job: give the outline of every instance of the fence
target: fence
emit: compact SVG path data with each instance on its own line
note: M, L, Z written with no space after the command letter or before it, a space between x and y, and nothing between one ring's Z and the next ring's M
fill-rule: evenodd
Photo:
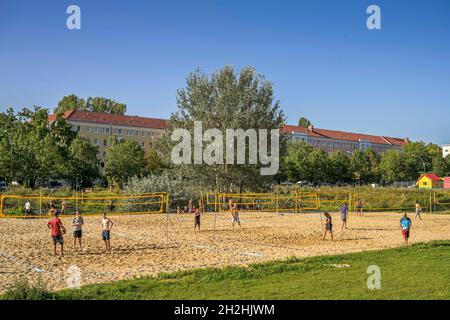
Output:
M138 214L163 213L167 211L169 199L169 194L165 192L157 193L133 195L100 196L93 194L87 194L81 193L71 197L55 196L31 195L0 195L0 217L28 218L33 217L41 217L46 216L50 209L56 209L60 210L62 216L72 214L77 210L86 215L94 215L109 212L113 214Z

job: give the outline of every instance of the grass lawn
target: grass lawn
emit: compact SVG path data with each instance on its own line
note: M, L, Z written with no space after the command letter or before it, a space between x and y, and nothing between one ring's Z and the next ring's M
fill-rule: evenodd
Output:
M106 284L90 285L78 290L66 290L55 293L55 299L450 299L450 241L440 241L426 244L417 244L410 247L333 256L316 257L304 259L293 259L252 265L247 268L239 267L229 267L221 269L209 268L171 274L164 274L154 278L142 278ZM369 290L366 285L368 277L367 269L371 264L381 267L381 290ZM329 266L333 264L350 265L346 267Z

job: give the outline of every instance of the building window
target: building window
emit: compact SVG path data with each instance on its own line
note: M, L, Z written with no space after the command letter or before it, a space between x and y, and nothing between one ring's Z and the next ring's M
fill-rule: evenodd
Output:
M106 146L107 146L107 140L105 140L107 139L103 140L103 145Z
M98 145L98 139L95 138L94 140L94 144L97 145Z
M142 148L144 148L145 147L145 143L143 142L141 142Z
M88 134L90 131L90 127L86 127L86 130L85 130Z
M99 132L99 128L94 128L94 133L98 134Z
M110 128L103 128L103 133L105 134L109 134L110 132Z

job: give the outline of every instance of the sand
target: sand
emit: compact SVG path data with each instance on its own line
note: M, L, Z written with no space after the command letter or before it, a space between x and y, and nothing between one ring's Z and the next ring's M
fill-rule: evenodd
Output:
M292 257L303 257L338 254L395 247L403 245L399 223L400 213L368 213L363 217L350 215L347 230L340 231L341 221L338 213L333 214L335 242L320 240L322 234L320 215L316 213L295 214L257 213L241 213L242 229L237 227L233 232L230 213L218 214L208 213L202 217L202 232L193 232L193 217L187 214L171 215L168 221L166 215L112 216L115 225L111 234L112 253L103 253L100 217L86 217L83 232L84 252L72 248L71 218L62 219L68 231L65 237L65 257L52 256L52 245L45 219L0 219L0 293L22 276L35 281L40 277L51 290L65 289L75 271L80 270L81 285L108 282L142 276L152 276L162 272L231 265L240 265ZM425 214L422 221L413 220L411 243L450 239L450 215Z

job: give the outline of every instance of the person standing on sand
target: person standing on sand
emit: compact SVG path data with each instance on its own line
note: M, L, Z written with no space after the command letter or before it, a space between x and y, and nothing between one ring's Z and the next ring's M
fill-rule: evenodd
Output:
M75 216L72 221L73 233L73 247L75 250L77 240L78 240L80 251L82 251L82 227L84 224L83 218L80 214L78 210L75 212Z
M232 217L232 223L233 229L234 231L235 223L238 223L239 227L243 228L242 227L240 221L239 213L237 209L237 204L235 203L230 199L229 202L229 206Z
M110 200L107 208L110 213L112 213L114 211L115 207L113 200Z
M347 203L344 203L341 207L340 209L341 217L343 223L342 224L341 230L345 229L343 228L347 229L347 224L348 210Z
M324 212L324 215L326 219L325 223L325 227L324 234L322 240L325 240L327 233L330 233L331 237L331 240L334 241L333 237L332 224L332 219L331 215L327 212Z
M199 232L200 230L200 225L201 213L199 208L194 208L194 213L195 211L194 218L194 232L198 226L198 228Z
M54 210L50 210L49 214L53 214L55 216L48 222L47 226L49 230L50 228L50 234L53 241L53 253L56 257L57 254L56 249L57 244L60 244L61 250L61 256L64 256L64 244L63 235L66 231L66 230L61 221L59 218L59 212Z
M404 212L404 214L402 218L400 220L400 226L402 230L402 234L405 241L405 245L408 245L408 243L410 235L410 231L412 223L410 218L408 217L406 212Z
M104 242L105 246L105 253L111 251L110 238L110 232L114 224L113 223L107 216L106 211L104 214L103 212L103 217L101 221L102 227L102 238Z
M415 208L415 219L419 218L419 220L422 220L421 215L422 208L419 202L420 201L416 201Z
M53 200L50 200L48 204L49 204L49 208L51 209L55 209L55 205Z
M65 199L64 198L61 204L61 213L64 214L67 210L67 203Z
M355 207L356 205L356 211L357 215L363 216L363 204L361 200L362 199L358 199L356 202Z
M26 215L30 215L31 213L31 204L30 200L27 200L25 204L25 213Z

